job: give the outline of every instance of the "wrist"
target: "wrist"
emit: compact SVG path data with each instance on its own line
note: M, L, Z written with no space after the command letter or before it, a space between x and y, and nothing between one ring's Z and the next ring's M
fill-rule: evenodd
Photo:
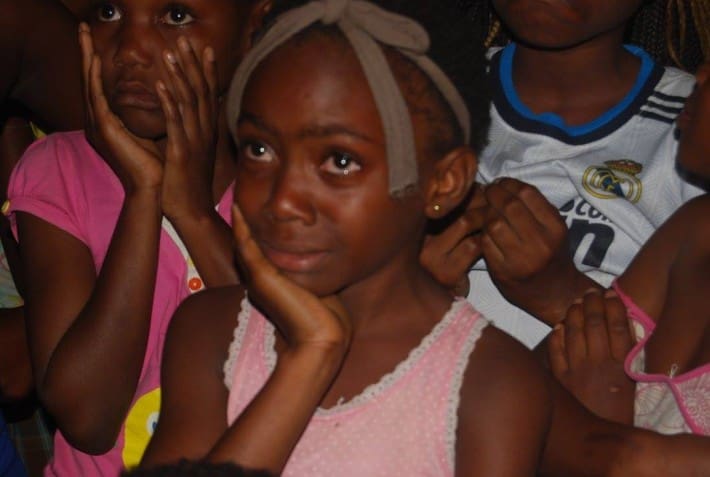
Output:
M208 203L204 204L191 204L188 206L179 208L175 207L163 207L163 214L177 227L194 227L202 229L209 227L217 221L224 221L216 210L214 204Z
M582 298L588 290L595 288L601 290L605 290L602 286L575 268L564 281L563 284L569 284L566 286L561 286L555 289L554 292L548 295L552 298L544 304L546 305L531 313L547 325L553 326L565 320L568 309L576 300Z
M334 342L330 343L308 343L296 345L288 348L280 357L279 362L286 366L298 366L302 369L308 369L326 379L334 377L340 367L347 352L347 345L344 341L341 343Z
M160 205L161 197L160 186L148 185L133 185L133 186L124 186L125 196L125 201L152 203Z

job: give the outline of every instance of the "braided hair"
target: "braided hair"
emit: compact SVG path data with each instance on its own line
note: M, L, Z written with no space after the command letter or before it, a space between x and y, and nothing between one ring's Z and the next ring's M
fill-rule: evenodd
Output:
M667 13L666 43L670 57L676 65L694 72L699 65L706 61L710 61L710 0L668 0Z
M638 12L629 33L629 38L631 42L638 44L648 51L660 64L676 66L694 72L701 63L710 60L710 0L649 0Z
M646 0L630 21L627 29L625 41L640 46L652 56L658 63L668 66L675 66L694 72L700 64L710 60L710 0ZM488 33L485 39L485 47L506 45L511 37L497 16L489 0L457 0L458 2L472 5L479 16L478 21Z

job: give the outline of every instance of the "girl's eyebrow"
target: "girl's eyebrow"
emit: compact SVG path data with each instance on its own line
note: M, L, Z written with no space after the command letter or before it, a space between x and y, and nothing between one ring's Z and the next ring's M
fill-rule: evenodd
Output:
M270 126L262 120L257 116L246 111L243 111L240 116L237 122L238 126L246 122L250 123L256 127L268 133L273 136L278 136L278 131L274 128Z
M376 145L384 145L383 141L374 139L367 135L359 132L340 124L333 123L331 124L314 125L305 128L300 131L297 136L300 139L312 137L321 138L338 135L345 135ZM274 128L255 115L244 110L236 124L240 125L245 122L248 122L273 136L279 136L278 131Z
M336 135L347 135L372 144L381 144L381 141L378 141L366 135L339 124L334 123L330 124L316 125L305 128L298 134L299 138L315 137L319 138Z

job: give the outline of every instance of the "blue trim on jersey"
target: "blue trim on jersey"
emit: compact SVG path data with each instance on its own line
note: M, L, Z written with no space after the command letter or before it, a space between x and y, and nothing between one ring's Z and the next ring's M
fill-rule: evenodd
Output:
M568 126L561 117L554 113L535 114L520 100L513 83L512 69L516 45L512 43L494 55L491 68L494 93L494 103L503 118L516 129L548 135L570 144L583 144L603 137L627 122L641 107L646 101L663 74L663 68L656 64L650 56L640 48L630 45L625 45L626 49L641 60L641 66L633 87L621 101L592 121L578 126Z

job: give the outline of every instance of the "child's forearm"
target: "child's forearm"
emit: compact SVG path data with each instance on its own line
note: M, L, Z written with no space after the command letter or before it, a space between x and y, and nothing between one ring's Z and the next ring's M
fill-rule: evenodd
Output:
M576 271L575 275L570 280L567 287L562 287L548 290L548 298L542 306L528 307L521 307L523 308L541 321L551 326L563 321L569 308L577 298L581 298L590 289L604 290L604 287L590 278L580 271Z
M624 440L623 449L617 456L609 474L610 477L705 477L710 475L710 437L688 434L668 436L638 429L628 430L628 435Z
M83 307L75 318L67 320L68 326L50 350L45 349L52 343L40 342L46 348L38 352L43 354L35 359L36 381L39 393L63 433L72 444L85 451L95 453L106 452L114 443L134 395L143 363L149 331L156 275L161 216L158 190L137 190L127 195L104 262L92 289L88 289ZM50 303L42 303L36 312L43 314L35 324L37 328L31 335L42 335L43 325L56 310L51 309ZM81 303L81 297L76 297L77 302Z
M268 470L276 474L280 474L291 453L336 374L344 356L345 346L326 349L308 348L281 354L273 374L259 393L211 451L208 458L213 461L230 461L247 467Z
M554 406L553 418L541 464L540 475L552 477L588 476L593 477L695 477L710 475L710 437L691 435L666 436L642 429L610 422L596 417L588 412L557 383L552 383Z
M22 306L15 308L5 308L0 310L0 403L11 402L21 400L29 396L33 388L32 375L25 329L24 310Z
M230 227L215 210L209 210L203 216L195 220L172 223L186 247L205 286L211 287L232 285L238 283L237 272L235 266L232 233Z

